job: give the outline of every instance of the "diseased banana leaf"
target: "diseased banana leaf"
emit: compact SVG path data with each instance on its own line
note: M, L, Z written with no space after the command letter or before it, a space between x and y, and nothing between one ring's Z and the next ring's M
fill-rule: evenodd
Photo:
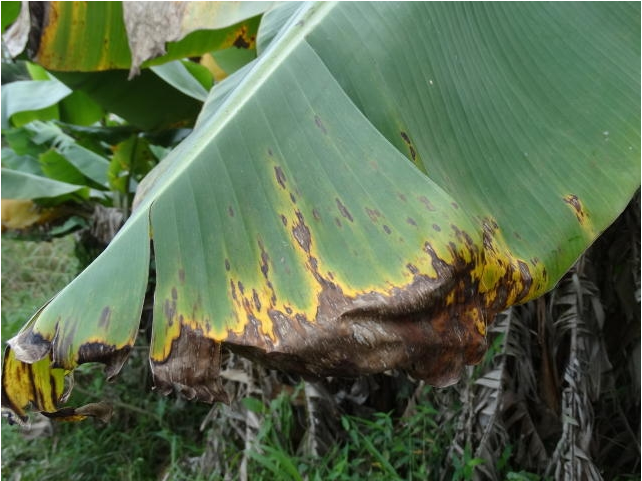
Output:
M260 58L214 87L194 130L140 185L135 212L104 253L11 339L3 371L3 404L22 417L29 400L38 410L51 412L51 375L38 364L50 359L53 372L70 371L82 362L105 362L109 378L117 374L135 339L147 283L150 238L155 253L156 283L151 359L156 387L165 394L173 390L204 401L227 399L217 377L222 345L278 368L319 375L353 375L399 368L438 386L455 382L465 364L478 362L486 349L486 328L497 312L545 293L622 210L640 183L640 4L624 3L344 3L286 5L264 15L257 40ZM30 384L17 382L27 363L34 366Z
M34 60L49 70L85 72L119 69L130 69L137 74L140 67L200 55L206 52L231 47L253 48L260 15L271 6L271 2L130 2L51 2L24 2L19 16L3 37L13 57L28 47L33 53ZM30 38L23 32L29 32L30 25L38 25L37 33Z

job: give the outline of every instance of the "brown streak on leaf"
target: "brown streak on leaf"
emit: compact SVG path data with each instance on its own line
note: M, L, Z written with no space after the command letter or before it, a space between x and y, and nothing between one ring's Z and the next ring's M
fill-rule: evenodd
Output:
M240 49L249 49L252 43L252 39L246 39L247 31L247 27L241 27L235 39L232 44L234 46Z
M417 157L415 149L409 137L406 132L401 131L400 133L403 140L407 145L409 149L412 161L416 163L416 157Z
M429 200L428 198L423 195L422 195L418 197L418 199L419 201L424 204L427 210L432 212L436 211L435 207L433 205Z
M255 289L252 290L253 294L253 299L256 310L260 312L262 307L258 294Z
M583 225L585 224L588 218L588 214L584 209L581 202L578 197L574 194L569 194L563 197L564 202L571 206L578 221Z
M335 198L338 208L340 212L343 217L348 219L351 222L353 222L353 218L348 210L345 205L341 202L339 198Z
M292 232L297 242L306 253L310 254L311 242L311 237L309 229L304 222L304 218L301 212L297 210L295 213L298 221L292 228Z
M163 310L169 326L173 325L174 315L175 317L176 311L176 304L175 302L171 302L167 299L166 299L163 306Z
M529 268L527 264L521 260L517 260L519 271L521 275L521 279L522 285L520 292L517 294L515 303L518 303L527 296L529 292L532 285L532 276Z
M260 268L263 275L265 279L268 279L269 265L269 256L265 250L263 243L259 239L258 243L261 253L261 264Z
M366 206L365 211L368 216L373 223L377 223L378 222L378 218L382 217L382 214L376 209L371 209L367 207Z
M277 181L281 188L285 189L286 187L286 179L284 174L280 166L275 166L274 168Z
M327 135L327 131L321 119L318 115L315 115L314 118L316 126L323 132L323 134Z

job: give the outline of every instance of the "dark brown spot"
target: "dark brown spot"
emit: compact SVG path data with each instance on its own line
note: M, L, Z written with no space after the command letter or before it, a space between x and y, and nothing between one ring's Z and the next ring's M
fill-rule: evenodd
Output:
M346 218L351 222L353 222L353 219L350 213L346 207L342 204L339 198L335 198L339 210L342 216Z
M269 267L268 263L269 261L269 257L264 247L262 242L259 240L258 242L261 253L261 264L260 268L263 275L267 280L268 277Z
M228 205L228 210L229 216L234 217L235 214L233 209L231 205L229 207Z
M185 272L183 269L179 269L178 273L179 279L180 282L183 283L185 282Z
M491 252L495 252L495 250L493 241L495 232L497 228L496 222L492 219L484 218L482 222L482 227L483 233L482 238L484 250Z
M110 307L105 306L107 307L104 307L101 313L99 321L99 327L105 329L108 327L110 320L111 315L111 311Z
M435 231L440 232L441 230L440 226L436 224L433 224L432 226Z
M297 202L295 197L292 192L291 194L290 192L290 199L292 203L296 203Z
M409 217L406 220L407 223L411 225L416 227L417 225L416 221L413 218Z
M317 209L315 208L313 208L312 212L314 219L318 221L321 220L321 217Z
M245 31L242 32L242 33L237 36L233 43L234 46L240 49L247 49L251 46L250 45L244 37Z
M518 260L518 265L521 276L521 279L523 283L523 287L521 291L517 294L516 302L518 302L526 297L530 290L532 283L532 278L529 267L524 261Z
M225 259L225 267L226 271L230 271L231 267L229 259Z
M522 239L521 235L517 232L514 232L515 239L516 237L517 239L522 240Z
M379 220L377 219L382 216L380 212L376 209L371 209L367 207L366 206L365 210L368 216L371 220L371 221L375 223Z
M303 215L297 209L296 214L298 221L292 229L293 234L298 243L304 250L306 252L310 254L311 241L311 237L310 232L304 221Z
M256 309L259 311L261 310L261 303L257 292L253 288L252 293L253 291L253 298Z
M268 149L268 154L269 156L273 156L273 151L270 149Z
M232 298L235 300L237 300L236 289L236 287L233 280L230 280L231 292Z
M339 218L335 217L334 219L337 226L340 228L342 227L342 224Z
M400 132L402 138L407 145L409 149L411 157L414 163L416 160L416 152L414 147L407 133L402 131L403 132Z
M418 269L415 265L409 263L406 267L408 268L408 269L413 275L418 274L419 270Z
M179 319L179 323L183 324L184 320L184 316L181 314L179 314L178 321Z
M168 300L166 298L163 306L163 310L168 323L171 326L173 322L174 317L176 313L176 304L175 302L171 302Z
M418 200L424 204L427 210L431 211L435 211L436 210L435 208L429 200L428 198L422 195L418 197Z
M280 217L282 222L284 226L287 226L287 222L288 222L286 217L284 216L286 215L281 214Z
M583 225L586 221L588 216L586 211L583 208L582 204L577 195L573 194L569 194L563 198L564 202L571 206L578 221Z
M284 189L285 189L286 185L286 179L284 174L280 166L275 166L274 168L277 181L280 186Z
M272 294L270 300L272 306L276 305L277 300L276 295L272 284L268 279L267 284L267 285L270 290Z
M327 131L323 123L318 115L315 115L314 119L317 126L324 134L327 134Z
M402 193L398 193L398 197L399 197L401 201L406 202L407 200L406 196Z
M172 299L175 301L177 300L177 289L174 287L172 287L171 294Z
M459 207L457 203L455 202L451 202L452 207L455 209L459 209Z
M391 232L390 228L386 225L383 225L383 230L388 234L392 233Z
M240 281L238 281L238 288L242 296L244 293L244 286L242 282Z

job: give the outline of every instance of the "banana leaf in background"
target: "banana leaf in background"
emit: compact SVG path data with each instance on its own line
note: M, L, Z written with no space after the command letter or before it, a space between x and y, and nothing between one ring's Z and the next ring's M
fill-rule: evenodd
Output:
M2 380L3 404L22 417L28 404L52 416L76 418L93 410L56 409L62 396L62 378L83 362L103 362L109 379L117 374L135 341L148 280L151 239L156 267L156 287L150 359L157 389L205 401L227 400L217 376L222 346L278 368L314 375L353 375L399 368L440 387L457 380L464 365L479 362L486 349L486 327L505 307L536 298L551 288L624 208L640 184L640 4L626 3L342 3L283 4L262 16L257 39L259 57L212 88L193 132L140 183L134 213L104 253L30 320L6 349Z
M48 222L62 223L69 217L86 217L82 223L64 224L75 228L90 223L94 203L122 208L126 216L136 184L158 160L149 150L172 147L193 124L213 83L213 73L195 60L173 60L189 55L210 55L221 49L248 60L256 56L254 45L261 13L270 3L219 4L214 17L200 14L201 5L158 4L151 10L143 4L124 6L116 2L81 4L51 2L46 4L9 2L3 10L3 28L11 25L2 37L8 49L16 55L27 49L40 64L22 61L3 65L2 127L9 155L3 155L3 229L21 237L50 237L54 231L61 235L69 232ZM128 37L125 22L132 29L140 28L131 17L172 14L173 27L161 29L150 53L150 32L142 32ZM170 38L178 41L167 44L168 53L147 63L131 80L127 70L132 64L130 46L138 59L153 53L158 54ZM101 178L98 185L73 166L75 159L98 170ZM66 158L58 144L63 140L75 154L73 158ZM33 22L43 28L28 35ZM43 138L42 131L57 132ZM32 169L34 164L42 164L45 168ZM185 21L176 23L179 17L185 17ZM73 36L68 34L73 23ZM142 41L131 40L137 35ZM68 193L59 195L61 188Z

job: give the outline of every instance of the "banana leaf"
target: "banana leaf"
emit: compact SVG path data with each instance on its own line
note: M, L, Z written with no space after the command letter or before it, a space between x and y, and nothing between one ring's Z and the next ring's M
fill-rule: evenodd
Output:
M135 340L148 280L151 241L157 271L150 356L156 389L210 402L228 398L217 377L223 346L273 367L311 375L353 375L402 369L437 386L455 383L464 365L478 363L486 349L486 326L506 307L533 299L550 290L581 254L617 216L640 185L640 5L633 3L540 3L324 2L277 7L264 15L257 40L259 58L214 87L193 132L154 169L140 185L134 213L104 253L25 325L6 350L2 381L3 405L24 417L28 404L50 415L60 399L59 377L85 362L104 362L108 378L116 376ZM56 416L74 416L76 411L67 407Z

